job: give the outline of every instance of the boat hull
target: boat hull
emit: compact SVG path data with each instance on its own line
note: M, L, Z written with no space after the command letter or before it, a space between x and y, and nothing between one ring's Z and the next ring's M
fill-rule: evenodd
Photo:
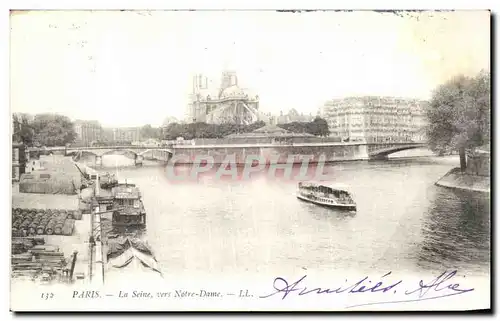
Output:
M356 211L356 205L346 204L335 204L319 201L321 200L315 200L309 199L299 194L298 193L297 198L303 201L311 203L317 205L335 209L345 210L352 211Z
M115 211L113 214L111 219L113 228L114 227L137 227L141 228L146 227L146 213L144 212L133 215L124 215L119 211Z
M100 186L102 189L107 189L111 190L113 187L117 186L117 183L111 183L105 182L107 183L101 183Z
M113 227L140 227L138 228L146 227L146 224L144 223L128 223L118 222L114 221L116 222L112 222Z

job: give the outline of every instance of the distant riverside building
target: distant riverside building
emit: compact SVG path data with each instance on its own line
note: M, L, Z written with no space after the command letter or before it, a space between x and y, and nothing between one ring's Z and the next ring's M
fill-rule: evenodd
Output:
M114 139L114 129L112 128L103 128L102 132L101 141L106 142L112 142Z
M14 142L12 146L12 180L15 181L19 181L22 174L25 173L26 163L28 159L25 146L22 143Z
M203 122L215 124L229 123L240 124L247 124L262 120L266 121L267 117L259 111L259 96L255 95L249 94L248 90L241 89L238 85L238 79L236 73L232 71L224 71L222 75L221 83L219 88L214 88L211 81L206 77L200 74L193 77L192 92L189 97L189 102L186 115L186 122L190 123L197 122Z
M133 142L132 145L147 147L157 147L161 146L161 141L157 139L151 138L149 138L145 140L138 142L140 141Z
M85 146L89 146L94 141L101 140L102 134L102 128L98 121L94 121L76 120L74 123L74 129L77 135L77 142L78 142Z
M367 96L363 97L349 97L327 101L323 107L320 114L328 123L331 136L337 136L344 140L360 140L368 142L388 142L421 141L425 140L424 128L426 123L425 110L428 102L414 99L406 99L391 97L376 97Z
M136 142L141 140L141 127L126 127L122 128L114 128L113 131L113 141L118 142Z
M32 125L34 121L35 117L33 115L24 113L14 113L13 116L13 130L21 130L22 123L25 121L26 121L28 125Z
M270 119L270 123L274 125L283 124L294 122L310 122L314 120L315 118L316 117L311 114L307 115L302 114L304 113L299 114L295 109L291 109L287 114L283 114L281 111L279 116L272 116Z

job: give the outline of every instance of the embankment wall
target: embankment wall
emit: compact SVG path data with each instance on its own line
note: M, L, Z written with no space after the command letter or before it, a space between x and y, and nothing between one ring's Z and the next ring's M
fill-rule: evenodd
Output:
M490 176L475 175L460 171L460 168L455 168L451 170L435 183L439 186L453 189L464 190L483 193L490 193Z
M213 163L220 164L230 155L234 155L237 164L244 164L248 156L261 156L269 163L286 163L289 156L296 156L293 163L302 163L300 156L310 156L310 163L316 163L321 160L328 162L359 160L368 160L367 146L362 144L356 145L340 145L320 146L307 146L279 145L254 147L246 146L185 146L173 148L173 160L177 164L190 164L194 162L196 158L205 157L207 156L213 158Z

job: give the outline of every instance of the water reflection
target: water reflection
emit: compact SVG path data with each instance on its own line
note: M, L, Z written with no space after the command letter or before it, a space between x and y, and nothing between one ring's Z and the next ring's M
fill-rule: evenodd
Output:
M435 188L438 190L434 194L424 218L421 230L423 238L418 257L418 264L422 266L434 265L438 268L465 268L484 273L489 270L490 253L490 202L489 197L477 193L465 192L458 192L442 188ZM482 263L482 267L478 267L478 263Z
M335 209L335 208L319 206L314 204L302 202L304 203L305 212L310 213L311 217L319 221L327 221L325 222L347 220L356 216L356 211L349 210Z
M159 167L117 168L118 176L130 179L140 187L147 212L147 240L151 245L159 262L173 273L185 273L191 271L247 271L277 273L300 270L351 270L402 270L442 272L445 267L471 271L487 271L489 267L489 197L467 193L457 193L435 186L435 182L457 163L457 159L407 159L373 162L348 162L325 165L325 172L332 174L332 180L350 185L358 207L356 213L340 212L298 200L295 195L297 182L271 178L266 174L252 176L250 180L222 181L206 174L195 182L174 182L166 177L165 169Z

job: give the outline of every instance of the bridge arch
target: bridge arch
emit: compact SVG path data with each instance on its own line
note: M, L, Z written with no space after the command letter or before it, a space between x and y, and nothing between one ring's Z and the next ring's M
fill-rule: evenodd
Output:
M378 160L379 159L383 159L383 160L388 158L388 155L398 152L406 150L422 148L426 148L427 146L426 144L422 143L416 143L414 144L396 145L387 147L377 148L370 148L368 152L368 155L370 159Z
M69 151L70 150L66 151L66 156L70 156L74 159L72 160L81 159L83 155L84 156L90 155L95 157L99 157L100 156L99 154L94 152L95 151L87 150L73 150Z
M69 149L66 151L66 155L75 155L79 153L85 153L90 154L101 157L105 155L110 155L116 152L121 151L119 152L130 153L136 155L136 156L140 154L140 152L132 150L133 149L105 148L83 148L79 149Z
M84 153L94 155L101 161L102 156L109 155L118 152L122 155L132 155L136 160L141 161L144 159L147 153L152 153L152 158L158 160L167 160L171 158L173 154L173 150L162 147L154 147L132 146L111 146L107 147L89 147L71 148L65 149L67 155L72 155L75 157L80 153Z
M109 149L107 150L103 150L103 151L99 156L113 155L113 154L117 152L122 152L118 155L127 154L125 153L133 154L136 159L140 154L141 153L132 150L126 149Z

